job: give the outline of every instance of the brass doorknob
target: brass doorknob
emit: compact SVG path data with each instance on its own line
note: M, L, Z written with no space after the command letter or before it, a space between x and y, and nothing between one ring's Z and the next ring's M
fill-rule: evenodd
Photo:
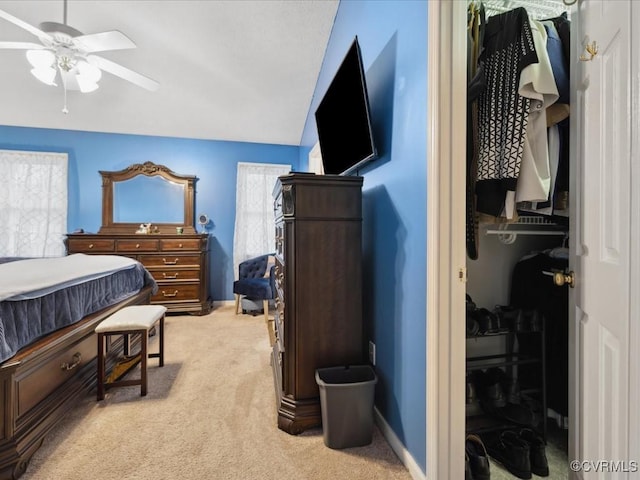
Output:
M570 271L566 273L560 272L556 272L554 275L554 284L557 286L563 286L566 284L573 288L575 285L575 276L573 271Z

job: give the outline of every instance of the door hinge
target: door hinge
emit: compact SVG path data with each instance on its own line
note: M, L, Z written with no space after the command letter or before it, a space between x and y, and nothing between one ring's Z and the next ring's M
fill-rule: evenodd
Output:
M458 277L460 282L465 283L467 282L467 271L466 267L461 267L459 268Z

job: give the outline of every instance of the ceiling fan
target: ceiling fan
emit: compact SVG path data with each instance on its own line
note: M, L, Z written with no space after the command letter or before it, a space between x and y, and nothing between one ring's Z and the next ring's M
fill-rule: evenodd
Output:
M83 93L92 92L98 88L98 83L104 71L151 91L159 89L158 82L94 53L99 52L137 48L132 40L119 31L115 30L86 35L67 24L67 0L64 0L63 23L51 22L43 22L37 28L0 9L0 17L37 36L41 43L0 41L0 49L13 49L26 50L26 57L32 67L31 73L39 80L48 85L57 86L56 79L60 79L63 86L65 99L63 113L69 113L66 104L66 90L77 90Z

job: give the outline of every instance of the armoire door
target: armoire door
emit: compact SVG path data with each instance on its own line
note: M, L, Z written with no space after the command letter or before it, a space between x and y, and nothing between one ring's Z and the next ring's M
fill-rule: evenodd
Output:
M630 467L630 433L629 420L630 408L638 408L630 398L629 382L631 370L630 359L630 337L630 278L632 139L640 133L632 128L632 99L637 97L631 90L632 79L638 74L638 65L632 65L632 10L640 7L630 0L579 0L574 36L572 64L575 68L572 104L575 108L576 127L572 171L575 181L571 265L575 272L575 288L571 291L570 304L576 306L570 313L570 370L572 377L570 396L570 421L571 429L569 459L587 463L572 465L577 478L610 478L611 472L608 468L597 468L592 462L603 460L622 462L622 467ZM619 471L614 478L627 478L628 472Z

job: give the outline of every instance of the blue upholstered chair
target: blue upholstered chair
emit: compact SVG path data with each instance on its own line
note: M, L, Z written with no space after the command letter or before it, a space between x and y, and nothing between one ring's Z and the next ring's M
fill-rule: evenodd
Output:
M238 280L234 281L233 288L235 299L236 315L239 311L240 301L243 296L254 301L259 300L263 300L263 306L265 319L268 323L269 301L273 299L275 295L275 257L273 253L260 256L245 260L239 264L239 273Z

